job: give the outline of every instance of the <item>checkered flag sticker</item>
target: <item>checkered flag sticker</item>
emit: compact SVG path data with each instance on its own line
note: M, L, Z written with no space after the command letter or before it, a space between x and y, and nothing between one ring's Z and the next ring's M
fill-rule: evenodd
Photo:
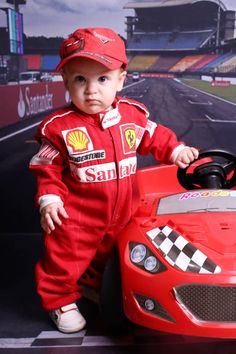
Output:
M178 233L169 226L165 226L161 227L157 227L153 229L148 231L146 234L153 244L161 253L168 263L174 267L183 271L188 272L204 274L213 274L221 272L221 268L213 262L203 253L194 246Z

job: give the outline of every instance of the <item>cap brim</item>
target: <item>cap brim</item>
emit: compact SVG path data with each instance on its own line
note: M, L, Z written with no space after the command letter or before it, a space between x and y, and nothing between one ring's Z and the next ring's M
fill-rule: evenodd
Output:
M98 62L103 65L110 70L115 70L119 68L123 65L126 67L127 65L127 63L119 61L119 60L106 56L106 57L96 53L88 53L78 52L80 53L75 53L65 58L57 65L56 70L58 72L61 70L64 65L74 58L78 58L82 57L86 58L91 59Z

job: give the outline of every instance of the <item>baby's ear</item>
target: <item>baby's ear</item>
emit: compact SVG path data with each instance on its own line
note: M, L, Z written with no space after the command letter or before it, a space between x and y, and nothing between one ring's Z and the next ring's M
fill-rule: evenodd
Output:
M118 87L117 91L121 91L123 87L125 79L127 75L127 71L122 71L120 74L119 78Z
M65 70L61 70L61 72L60 72L62 76L64 83L65 88L68 90L68 81L67 76L64 71Z

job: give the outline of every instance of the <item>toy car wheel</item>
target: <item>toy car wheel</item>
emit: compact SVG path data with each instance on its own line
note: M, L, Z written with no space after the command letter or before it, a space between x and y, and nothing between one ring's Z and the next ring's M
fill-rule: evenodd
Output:
M122 332L127 331L130 324L124 313L122 297L121 277L118 251L119 250L115 249L107 263L104 273L103 278L101 291L100 298L100 305L101 315L104 323L108 330L112 332Z

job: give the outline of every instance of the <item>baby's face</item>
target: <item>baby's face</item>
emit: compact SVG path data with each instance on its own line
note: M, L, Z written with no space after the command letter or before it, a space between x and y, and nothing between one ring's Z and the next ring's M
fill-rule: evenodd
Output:
M72 102L82 111L88 114L95 114L110 109L116 95L116 93L122 89L126 74L126 72L121 69L109 70L103 65L93 60L80 57L82 58L75 58L69 61L64 67L63 74L63 78L65 85L69 92Z

